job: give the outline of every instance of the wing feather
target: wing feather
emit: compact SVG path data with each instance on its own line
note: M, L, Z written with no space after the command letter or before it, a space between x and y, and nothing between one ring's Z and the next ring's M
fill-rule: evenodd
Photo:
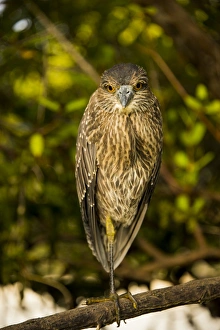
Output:
M97 175L98 171L96 156L96 151L95 144L91 143L87 140L87 136L86 131L87 131L86 120L87 113L89 109L87 107L79 127L77 141L76 166L76 170L75 174L76 178L76 184L78 196L80 203L80 205L83 223L89 247L90 247L93 253L106 270L108 269L108 262L106 252L104 246L103 235L103 231L100 227L98 219L95 196ZM92 103L89 103L88 107L92 106Z
M90 101L80 124L78 133L77 142L76 167L76 184L78 196L80 203L83 222L88 243L93 253L106 271L109 271L108 258L105 246L105 231L99 221L99 217L97 212L96 197L96 187L99 169L98 168L96 146L87 139L87 117L89 114L89 109L94 111L95 103L95 93ZM137 208L137 212L130 226L120 225L117 227L114 248L114 268L117 268L125 256L140 228L144 219L157 179L161 162L162 149L158 154L150 179L146 186L145 190Z
M121 225L117 230L117 232L114 253L114 268L117 268L124 258L128 251L140 228L144 219L148 206L156 184L159 172L161 161L162 151L159 152L158 158L156 162L150 179L147 184L146 189L141 200L139 204L137 213L131 225L127 227Z

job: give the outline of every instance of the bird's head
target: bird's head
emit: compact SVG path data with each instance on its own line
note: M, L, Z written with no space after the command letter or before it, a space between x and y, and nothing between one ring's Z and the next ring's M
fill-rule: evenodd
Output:
M137 65L129 63L121 63L123 64L118 64L107 70L103 74L101 78L100 88L99 91L103 97L103 102L105 107L108 111L113 112L117 111L120 113L124 113L129 114L135 111L141 111L141 104L146 103L151 93L149 89L148 83L148 79L146 71L142 68Z

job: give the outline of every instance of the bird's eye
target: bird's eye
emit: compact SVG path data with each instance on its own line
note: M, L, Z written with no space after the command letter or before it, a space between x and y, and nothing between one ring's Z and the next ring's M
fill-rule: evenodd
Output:
M135 90L138 91L143 87L143 84L140 82L138 82L134 87Z
M114 87L111 85L106 85L105 87L108 92L110 93L114 93L115 91L115 87Z

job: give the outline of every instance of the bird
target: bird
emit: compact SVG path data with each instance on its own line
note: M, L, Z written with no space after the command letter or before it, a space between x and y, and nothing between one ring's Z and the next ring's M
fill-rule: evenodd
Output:
M119 297L115 290L114 271L123 260L139 230L143 221L157 180L161 162L163 140L162 117L158 100L154 95L149 86L149 81L146 71L141 66L131 63L120 63L104 71L101 77L99 87L92 95L85 110L79 126L76 144L76 164L75 168L76 186L83 222L88 244L93 253L110 277L110 292L108 298L88 298L85 303L90 304L102 301L113 300L115 304L116 322L120 326L120 310ZM123 296L131 300L134 308L138 308L137 303L133 296L128 292Z

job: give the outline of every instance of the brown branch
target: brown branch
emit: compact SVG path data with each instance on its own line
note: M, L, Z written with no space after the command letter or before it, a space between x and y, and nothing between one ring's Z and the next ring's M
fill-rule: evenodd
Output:
M157 261L164 259L164 257L167 255L161 251L161 250L156 247L151 243L145 239L138 237L136 241L139 248L143 251L148 255L154 257Z
M72 296L68 289L63 284L58 281L51 278L47 278L36 274L30 273L29 271L25 270L23 270L21 274L24 278L26 280L44 284L50 287L52 287L59 291L63 296L65 304L68 308L73 306Z
M167 34L173 39L177 49L180 52L185 56L186 60L191 62L198 70L202 74L212 93L216 97L220 97L219 83L220 79L220 48L218 43L214 40L210 34L200 28L199 26L186 10L174 0L165 1L163 0L136 0L137 3L144 7L151 5L157 8L157 12L152 15L152 20L162 27Z
M138 309L134 309L130 301L124 298L120 299L121 315L121 319L124 320L145 314L164 310L183 305L205 303L220 297L220 277L199 280L194 280L187 283L169 287L150 291L135 295L134 296L138 305ZM112 324L115 320L115 312L113 302L105 302L82 308L77 308L72 310L59 313L45 317L31 320L15 325L5 327L1 330L48 330L57 329L76 330L95 327L98 329L108 324Z
M163 163L162 162L160 170L160 174L168 185L172 193L176 195L181 194L179 193L183 192L184 188L180 185L176 179L169 170L167 166Z
M176 77L172 71L160 55L154 50L143 46L139 44L137 46L139 50L143 53L150 55L151 57L161 70L173 87L180 96L183 99L188 96L188 93Z
M198 223L197 224L194 231L193 230L193 234L198 245L201 250L209 248L208 247L204 234L203 236L203 233L201 227Z
M32 14L36 17L41 24L47 31L50 34L58 41L63 48L74 60L81 69L84 72L93 79L96 84L99 84L100 79L99 75L90 63L87 61L85 59L76 49L73 45L59 30L49 19L40 9L33 1L29 0L28 1L24 1L24 3Z
M172 194L177 195L181 193L186 193L190 195L202 196L207 199L210 200L210 199L213 200L220 202L220 193L214 191L206 190L208 189L202 190L203 189L195 190L188 187L184 187L180 185L172 174L169 170L167 166L163 163L161 166L160 170L160 174L165 182L167 183Z
M173 87L180 96L185 103L189 95L176 77L172 71L160 55L155 51L151 49L145 47L139 44L140 45L137 45L138 49L144 53L150 55L151 57L161 70L164 74ZM220 141L220 130L212 124L212 123L205 114L205 110L202 105L199 109L194 109L196 108L190 109L193 110L199 119L201 121L204 123L207 129L219 143Z
M128 265L124 266L126 262L124 261L121 267L116 270L116 274L124 278L127 278L138 281L145 281L153 271L164 269L172 268L176 266L180 266L178 267L189 265L198 260L203 259L208 259L210 258L220 260L220 248L212 248L208 247L206 248L200 249L193 251L188 252L180 253L174 256L164 255L164 259L157 260L136 268L134 269Z

